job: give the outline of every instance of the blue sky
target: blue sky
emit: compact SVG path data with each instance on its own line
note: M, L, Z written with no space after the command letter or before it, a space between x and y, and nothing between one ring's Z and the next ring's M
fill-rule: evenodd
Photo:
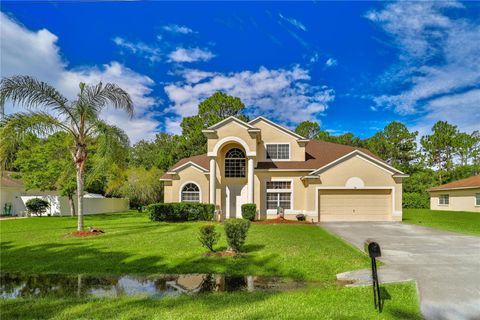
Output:
M197 103L218 90L241 97L251 117L262 115L292 128L302 120L315 120L334 134L351 132L362 137L369 137L393 120L403 121L412 129L425 134L436 120L448 120L467 132L480 128L480 3L442 2L382 2L212 3L105 2L91 3L2 2L0 21L1 49L1 75L30 74L54 85L68 96L73 98L79 82L115 81L132 95L137 109L135 119L129 120L125 115L107 110L101 116L125 129L133 142L143 138L152 138L159 130L178 134L181 117L195 114ZM21 109L7 105L7 113Z

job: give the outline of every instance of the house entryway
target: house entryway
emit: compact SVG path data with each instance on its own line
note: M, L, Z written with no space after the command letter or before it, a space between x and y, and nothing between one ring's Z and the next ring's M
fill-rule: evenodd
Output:
M241 211L241 205L247 203L247 185L231 185L226 187L226 195L225 206L226 218L242 218Z

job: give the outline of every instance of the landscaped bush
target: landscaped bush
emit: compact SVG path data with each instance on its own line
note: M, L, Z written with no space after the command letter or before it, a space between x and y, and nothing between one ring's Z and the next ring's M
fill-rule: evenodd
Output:
M196 221L200 220L207 221L212 220L214 216L214 212L215 208L213 204L193 203L159 203L147 206L146 210L149 214L150 220L155 221L167 221L171 222L192 221Z
M430 206L430 199L428 194L420 193L403 193L403 208L427 208L427 210Z
M241 251L242 247L245 242L248 230L250 226L250 221L243 219L227 219L224 223L224 227L227 241L229 249L237 253Z
M242 216L243 218L248 220L253 221L255 220L256 212L256 204L244 204L241 206Z
M303 214L297 214L296 217L298 221L306 221L306 216Z
M33 198L29 200L25 203L25 204L29 214L35 214L39 216L40 216L47 211L47 210L50 206L49 202L43 199L37 198Z
M219 237L220 239L220 235L215 229L215 225L205 225L200 228L200 233L199 238L198 238L202 245L207 248L211 251L213 252L215 251L213 247L218 241Z

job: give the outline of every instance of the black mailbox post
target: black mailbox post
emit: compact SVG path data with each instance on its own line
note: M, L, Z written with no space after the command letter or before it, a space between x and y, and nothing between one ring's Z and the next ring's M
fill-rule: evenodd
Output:
M380 245L376 242L371 239L367 239L364 243L364 249L366 253L370 256L371 260L372 276L374 300L374 305L377 310L377 307L380 313L382 310L382 305L380 293L380 289L378 279L376 260L376 258L381 257L381 252Z

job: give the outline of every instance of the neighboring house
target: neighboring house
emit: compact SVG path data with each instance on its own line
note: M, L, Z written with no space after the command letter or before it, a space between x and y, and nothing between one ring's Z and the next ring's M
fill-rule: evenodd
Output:
M0 178L0 214L5 215L7 208L11 208L9 213L12 215L25 215L27 210L25 204L29 199L36 198L41 198L49 201L50 207L44 215L70 215L70 209L67 197L59 196L57 192L53 191L26 190L21 180L15 178L13 172L3 171ZM107 213L125 211L129 209L129 204L128 199L118 198L106 198L101 195L85 193L84 198L84 214ZM75 200L75 210L78 206Z
M232 116L202 131L208 139L208 153L183 159L174 165L161 179L164 183L164 202L199 202L215 204L222 219L236 217L241 217L241 205L247 203L256 203L258 212L258 218L274 218L277 214L277 208L282 207L286 218L295 219L295 214L305 214L310 221L402 221L402 179L407 175L389 165L365 149L321 141L307 139L263 117L259 117L247 123Z
M430 209L435 210L463 211L480 212L480 175L477 175L464 179L445 184L429 189L430 197Z

